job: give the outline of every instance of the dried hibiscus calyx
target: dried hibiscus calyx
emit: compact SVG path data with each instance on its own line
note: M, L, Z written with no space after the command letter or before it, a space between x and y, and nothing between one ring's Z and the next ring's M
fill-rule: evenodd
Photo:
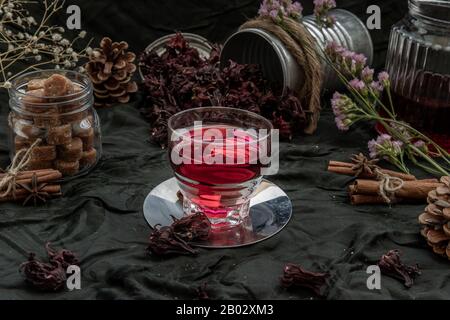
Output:
M163 227L155 226L153 231L150 236L149 240L148 251L156 255L185 254L190 255L198 252L192 248L191 243L197 241L203 241L208 238L211 228L210 222L204 214L198 213L196 214L177 219L173 217L174 221L172 225Z
M182 239L187 242L198 241L203 241L208 239L211 228L211 225L209 220L204 214L200 213L196 213L196 214L178 219L172 217L174 220L172 227L173 231L177 237Z
M57 251L50 247L50 243L46 243L46 250L48 255L49 263L45 263L36 259L36 255L34 253L30 253L27 261L21 264L19 271L23 273L27 283L40 290L45 291L56 291L60 290L64 287L66 280L66 269L71 265L78 265L79 263L74 253L68 250L64 249Z
M390 250L387 254L383 255L377 265L380 267L381 272L389 276L404 282L404 285L408 288L412 287L413 281L417 276L421 274L420 270L418 265L410 266L403 264L400 258L400 252L397 250Z
M142 87L145 97L145 101L141 111L143 115L150 123L152 127L151 134L152 140L164 147L167 140L167 121L171 115L184 110L199 107L207 107L213 105L219 105L243 109L257 113L271 120L276 128L281 130L281 137L289 139L297 132L301 132L306 125L308 116L303 110L301 102L292 90L282 90L275 88L264 79L260 68L256 65L243 65L231 61L224 68L220 68L219 60L221 48L215 45L208 59L202 58L197 49L191 48L181 34L177 34L166 46L164 54L158 55L155 51L145 52L140 56L139 63L144 79Z
M26 282L38 289L44 291L57 291L62 289L66 281L66 273L64 269L60 265L56 265L49 263L44 263L36 259L35 255L34 253L30 253L28 261L23 263L20 267L20 271L25 275Z
M317 273L304 270L303 268L297 265L293 264L287 264L284 269L284 273L281 279L282 286L287 288L292 287L302 287L307 288L313 291L317 296L321 297L325 296L324 295L321 289L327 285L327 280L330 276L329 273Z
M59 251L57 251L51 247L51 243L49 241L46 245L46 252L47 250L48 257L52 264L57 264L61 265L63 269L67 269L70 265L79 265L79 262L75 254L71 251L66 249L62 249Z
M149 244L147 250L152 253L156 255L187 254L185 255L193 254L197 253L189 244L180 238L178 238L171 227L165 227L155 226L153 231L150 236L149 240Z

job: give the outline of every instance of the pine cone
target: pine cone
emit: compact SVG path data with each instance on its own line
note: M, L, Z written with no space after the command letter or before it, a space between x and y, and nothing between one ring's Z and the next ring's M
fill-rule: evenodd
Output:
M429 205L426 208L424 213L419 216L419 221L424 227L421 232L423 236L427 239L428 244L432 247L434 252L450 259L450 176L445 176L441 178L442 185L429 193L428 200Z
M135 54L131 52L127 52L128 46L127 42L112 42L111 38L106 37L100 41L100 47L93 50L89 57L89 61L85 67L87 73L93 83L94 88L95 104L96 107L108 107L116 103L127 103L130 99L130 93L136 92L138 88L136 82L130 80L136 70L136 65L133 63L136 58Z

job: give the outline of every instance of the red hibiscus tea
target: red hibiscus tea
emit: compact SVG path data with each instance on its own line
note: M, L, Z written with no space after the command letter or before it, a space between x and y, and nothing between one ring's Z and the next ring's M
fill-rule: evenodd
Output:
M169 146L171 164L183 195L183 209L186 214L203 213L209 218L214 228L224 228L238 225L248 216L250 199L261 181L264 171L271 163L271 147L270 143L271 125L266 119L246 111L229 108L212 107L189 110L176 115L169 120L170 138ZM173 129L178 124L179 128Z

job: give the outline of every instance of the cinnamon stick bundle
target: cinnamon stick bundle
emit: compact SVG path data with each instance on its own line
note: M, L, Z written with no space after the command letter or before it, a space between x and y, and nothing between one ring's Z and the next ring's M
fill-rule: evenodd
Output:
M42 199L47 198L51 198L61 196L61 186L58 182L62 177L62 173L59 171L51 169L45 169L41 170L23 171L18 173L15 179L15 188L5 196L0 196L0 203L18 201L27 201L28 198L33 195ZM8 175L4 173L0 173L0 180ZM7 184L0 192L8 190ZM10 182L14 184L14 181Z
M344 175L355 176L355 171L351 168L355 167L353 163L342 162L338 161L330 161L328 167L328 171L331 172ZM411 181L416 180L416 177L412 175L386 169L380 168L380 171L385 174L402 179L404 181ZM371 174L367 172L362 172L359 178L370 179L376 179L376 174Z
M351 202L353 205L372 204L385 204L386 200L379 194L380 187L382 182L380 181L357 179L353 184L349 186L349 193ZM395 196L396 202L408 202L413 201L426 202L429 192L435 189L443 184L434 179L425 179L427 180L404 181L402 188L395 192Z
M15 196L13 195L9 195L4 197L0 197L0 203L18 201L22 201L26 199L29 195L29 191L23 188L17 188L15 192ZM49 197L54 197L61 196L61 186L59 185L47 185L40 190L40 192L43 192L48 193Z

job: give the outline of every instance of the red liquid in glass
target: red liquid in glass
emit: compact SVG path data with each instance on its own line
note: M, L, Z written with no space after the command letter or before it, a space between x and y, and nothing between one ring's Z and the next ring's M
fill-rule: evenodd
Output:
M262 165L258 159L258 138L249 134L235 136L234 132L243 133L244 129L223 125L215 125L213 126L205 126L198 130L190 129L183 140L175 142L174 146L190 149L190 154L185 154L182 150L180 154L184 163L176 164L171 160L172 166L175 172L189 188L190 200L200 206L208 208L204 212L208 217L218 219L225 218L227 214L227 207L239 204L247 188L245 184L261 176ZM223 163L206 164L203 157L200 164L195 162L194 151L199 149L204 155L205 149L210 151L206 153L214 155ZM215 140L209 143L202 140L204 133L211 129L219 130L224 138ZM226 185L221 192L217 187L221 185Z

